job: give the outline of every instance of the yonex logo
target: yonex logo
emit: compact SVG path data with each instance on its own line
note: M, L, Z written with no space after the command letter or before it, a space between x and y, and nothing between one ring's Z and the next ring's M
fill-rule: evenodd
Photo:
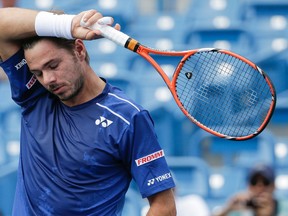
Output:
M150 186L154 184L155 183L155 179L149 179L147 185Z
M161 182L169 179L173 177L172 176L171 173L166 173L164 174L159 176L152 179L149 179L147 183L148 186L154 185L156 183L154 182L159 183Z
M95 123L96 125L100 125L100 123L102 127L106 128L112 124L114 122L110 120L109 120L102 116L100 116L100 119L96 119Z
M26 63L27 65L27 61L24 59L23 58L20 62L15 65L15 68L18 70L22 68Z

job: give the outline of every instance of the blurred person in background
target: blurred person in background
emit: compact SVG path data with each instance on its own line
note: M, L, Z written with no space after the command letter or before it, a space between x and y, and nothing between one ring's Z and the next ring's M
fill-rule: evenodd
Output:
M247 178L248 182L247 190L243 192L239 192L230 199L224 208L218 211L213 214L215 216L283 216L288 215L287 211L284 212L284 208L281 202L276 199L274 195L275 187L275 174L273 168L267 165L263 164L257 164L256 166L252 167L248 174Z

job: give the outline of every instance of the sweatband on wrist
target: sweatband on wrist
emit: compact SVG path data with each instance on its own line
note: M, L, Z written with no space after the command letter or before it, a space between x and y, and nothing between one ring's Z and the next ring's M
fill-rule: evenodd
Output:
M37 35L40 36L48 36L64 38L69 39L73 39L72 32L71 33L72 25L72 20L75 15L59 14L61 15L51 13L49 12L42 11L37 14L35 21L35 30Z

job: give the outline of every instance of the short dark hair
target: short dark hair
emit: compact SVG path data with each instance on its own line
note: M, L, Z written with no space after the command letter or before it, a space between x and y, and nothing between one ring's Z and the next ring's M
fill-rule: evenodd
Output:
M275 173L273 167L269 165L263 164L258 164L254 166L250 169L250 170L248 174L248 180L251 184L251 181L257 177L261 177L264 178L270 182L274 182L275 180Z
M75 47L75 40L69 40L64 38L50 37L43 37L36 36L34 37L28 38L21 41L22 47L25 50L33 48L35 44L44 39L45 39L49 40L55 44L60 48L66 49L67 50L73 54L73 51ZM88 64L90 61L90 57L86 50L86 57L85 59Z

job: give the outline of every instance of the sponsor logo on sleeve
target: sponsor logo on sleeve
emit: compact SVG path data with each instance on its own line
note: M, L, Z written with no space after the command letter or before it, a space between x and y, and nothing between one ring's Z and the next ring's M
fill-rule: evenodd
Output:
M22 68L26 63L27 65L27 61L24 59L23 58L20 62L15 65L15 68L18 70Z
M28 89L32 88L32 87L36 82L37 80L35 76L33 74L32 76L28 82L27 84L26 82L26 88ZM20 62L15 65L16 70L20 70L23 66L27 64L27 61L24 59L23 58Z
M27 89L29 89L36 83L37 79L34 74L30 79L26 85Z
M164 152L165 151L161 150L159 151L158 151L143 157L135 160L137 166L141 166L142 165L150 162L160 158L163 157L164 157Z
M171 173L168 173L164 174L160 176L156 177L152 179L150 179L147 181L147 185L150 186L156 184L154 183L158 183L166 180L172 178L172 177Z

